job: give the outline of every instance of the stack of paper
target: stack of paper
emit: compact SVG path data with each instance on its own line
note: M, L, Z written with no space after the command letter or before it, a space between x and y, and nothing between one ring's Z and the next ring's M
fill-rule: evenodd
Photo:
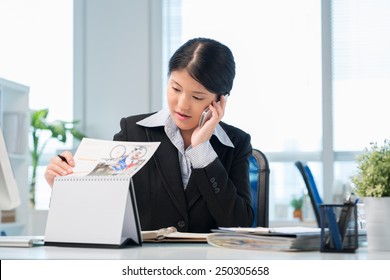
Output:
M209 235L207 238L208 243L214 246L220 247L240 249L263 250L292 251L305 251L320 250L320 243L321 231L319 228L297 227L267 228L247 228L219 228L218 230L214 230L215 233Z

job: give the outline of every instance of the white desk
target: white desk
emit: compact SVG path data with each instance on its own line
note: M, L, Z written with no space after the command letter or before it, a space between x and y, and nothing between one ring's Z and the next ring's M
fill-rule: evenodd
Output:
M370 259L379 260L390 260L390 252L368 252L366 247L361 247L354 253L322 253L318 251L312 252L294 252L256 251L218 248L207 244L169 243L154 244L148 243L140 247L131 247L119 249L76 248L40 246L31 248L0 248L0 259L18 260L22 259L27 260L43 260L47 259L66 260L79 260L86 259L97 260L101 259L112 260L151 260L155 259L162 260L201 260L205 259L216 260L301 260L366 260Z

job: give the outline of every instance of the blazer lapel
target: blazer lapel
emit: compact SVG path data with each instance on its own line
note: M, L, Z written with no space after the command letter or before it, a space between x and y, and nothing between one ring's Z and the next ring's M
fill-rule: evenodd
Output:
M171 142L163 130L158 128L150 130L146 130L147 136L149 141L154 142L161 142L159 147L153 156L155 162L159 173L163 181L164 186L166 190L171 198L173 202L183 217L187 217L187 207L181 175L180 170L180 165L177 154L178 152L175 146Z

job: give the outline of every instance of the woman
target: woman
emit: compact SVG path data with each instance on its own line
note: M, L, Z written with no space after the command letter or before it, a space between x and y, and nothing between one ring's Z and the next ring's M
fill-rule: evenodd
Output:
M142 230L148 230L171 226L175 226L179 231L198 232L207 232L218 227L239 226L251 226L253 218L249 185L249 165L248 158L252 151L249 134L242 131L221 121L232 86L235 74L235 65L234 58L229 48L215 40L204 38L195 38L187 42L175 52L169 62L169 76L167 96L169 110L163 110L156 113L133 116L121 119L120 124L121 130L114 136L114 140L121 141L148 142L162 142L152 159L133 177L137 202ZM74 161L70 152L66 152L61 155L66 158L66 162L57 157L52 159L45 172L45 178L52 187L55 176L71 174ZM211 114L202 125L198 124L204 109L210 110Z

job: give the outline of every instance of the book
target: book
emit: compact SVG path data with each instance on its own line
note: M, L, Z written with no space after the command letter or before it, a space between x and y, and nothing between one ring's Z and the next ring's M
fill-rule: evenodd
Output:
M210 233L196 233L184 232L180 232L174 227L167 227L169 228L164 228L156 230L144 231L141 232L143 242L184 242L207 243L207 237Z
M141 245L142 241L139 218L132 177L147 163L159 146L160 142L136 142L112 141L87 138L83 138L74 156L75 164L72 175L64 176L59 176L55 178L51 196L49 212L45 232L45 245L56 246L120 248L126 245Z
M232 228L220 228L216 230L213 230L214 233L207 236L207 242L211 245L218 247L232 248L237 249L263 250L290 251L311 251L320 249L321 233L321 228L297 227L263 228L262 227L252 228L247 227L239 228Z
M0 247L31 247L39 245L43 245L44 240L44 236L0 236Z

